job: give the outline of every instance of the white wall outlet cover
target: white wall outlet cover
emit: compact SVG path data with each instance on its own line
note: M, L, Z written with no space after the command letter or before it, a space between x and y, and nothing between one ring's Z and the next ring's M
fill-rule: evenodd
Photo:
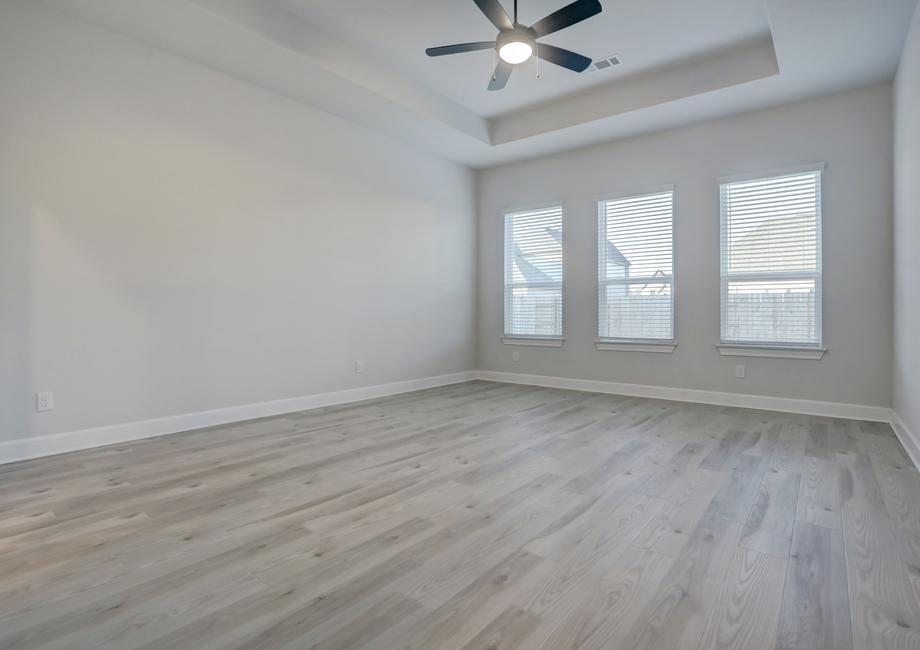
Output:
M518 350L514 350L513 352L512 350L512 361L519 361L520 359L520 353Z
M354 367L355 371L355 373L360 374L364 373L365 369L365 366L364 361L355 361Z
M54 409L54 395L52 391L42 391L35 394L35 405L36 411L40 412L49 411Z
M745 376L745 366L740 364L736 365L735 374L736 378L744 378Z

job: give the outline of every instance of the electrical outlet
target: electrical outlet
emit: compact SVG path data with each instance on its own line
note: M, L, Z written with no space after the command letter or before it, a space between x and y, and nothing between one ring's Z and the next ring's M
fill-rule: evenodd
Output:
M512 361L516 362L520 360L520 352L517 350L513 350L512 353Z
M745 366L740 364L736 365L735 374L736 378L745 378Z
M54 409L54 395L52 391L45 391L36 393L35 398L35 407L37 412L50 411Z
M363 360L355 361L354 370L356 374L363 374L365 370L365 364Z

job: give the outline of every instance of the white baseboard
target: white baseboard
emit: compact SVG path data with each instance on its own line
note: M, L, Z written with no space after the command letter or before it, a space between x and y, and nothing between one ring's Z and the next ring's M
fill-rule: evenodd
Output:
M917 469L920 469L920 439L907 426L898 414L892 408L891 425L899 440Z
M733 393L603 381L490 371L475 371L476 379L492 381L638 397L697 403L849 419L882 422L890 422L891 409L887 407L872 406Z
M882 422L890 422L914 463L920 468L920 440L912 435L901 420L887 407L860 405L646 385L490 371L467 371L457 373L239 406L22 439L0 442L0 464L132 441L213 426L381 397L468 381L473 379L611 394L841 418Z
M122 443L190 430L346 403L365 400L468 381L475 377L472 371L462 372L285 399L113 425L75 431L0 442L0 464L108 445Z

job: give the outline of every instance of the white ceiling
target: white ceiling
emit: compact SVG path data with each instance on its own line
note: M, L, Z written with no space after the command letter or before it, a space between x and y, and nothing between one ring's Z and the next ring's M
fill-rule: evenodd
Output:
M505 91L491 92L486 89L494 63L492 50L429 59L423 51L430 46L494 39L497 31L472 0L273 0L276 4L343 41L391 65L409 77L437 91L479 115L490 118L660 66L767 34L770 29L763 0L604 0L602 14L540 40L596 59L618 53L625 63L620 67L599 72L577 74L550 64L542 64L538 80L534 60L516 69ZM519 22L528 26L571 0L519 0ZM511 15L513 2L505 0L506 8Z
M602 14L542 40L597 58L617 53L625 63L614 70L577 74L542 63L540 80L535 78L532 61L517 68L504 91L487 92L492 56L489 51L434 58L424 56L425 47L493 38L495 31L471 0L78 0L42 0L78 16L304 104L322 109L472 167L484 167L834 92L893 78L916 0L602 0ZM520 22L529 24L565 4L567 0L520 0Z

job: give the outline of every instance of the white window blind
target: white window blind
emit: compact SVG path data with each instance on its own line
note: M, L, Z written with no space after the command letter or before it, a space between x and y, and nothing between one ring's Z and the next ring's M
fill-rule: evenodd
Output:
M721 338L724 343L787 346L820 347L822 338L821 313L821 170L816 169L798 173L721 184Z
M562 291L563 269L562 238L562 207L558 205L543 208L505 214L504 334L510 337L545 338L561 338L563 323L563 302Z
M670 342L674 340L673 315L673 190L599 201L598 206L598 334L600 340Z

